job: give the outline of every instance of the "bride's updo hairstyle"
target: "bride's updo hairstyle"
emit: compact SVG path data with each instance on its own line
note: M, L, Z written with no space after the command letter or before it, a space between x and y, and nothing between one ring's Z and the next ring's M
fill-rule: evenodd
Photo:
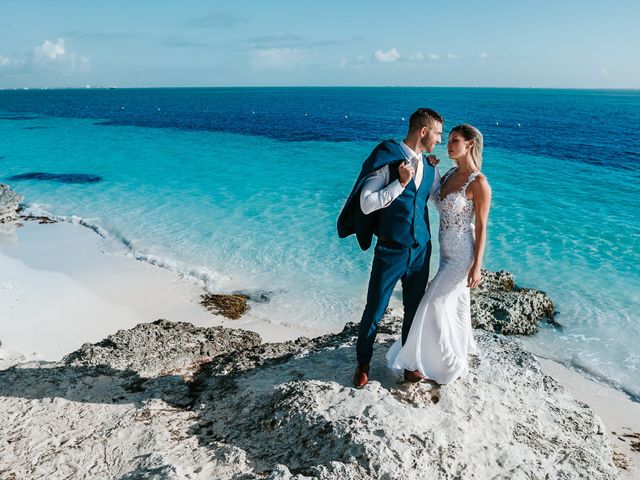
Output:
M474 144L471 148L471 156L477 169L480 171L482 166L483 137L480 131L476 128L469 124L462 124L455 127L450 131L450 135L453 133L458 133L467 141L473 140Z

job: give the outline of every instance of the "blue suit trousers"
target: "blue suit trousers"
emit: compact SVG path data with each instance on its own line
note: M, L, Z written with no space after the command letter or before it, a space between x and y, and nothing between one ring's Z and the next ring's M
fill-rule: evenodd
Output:
M414 246L403 248L379 239L375 248L372 269L368 289L366 306L359 325L358 339L356 344L357 360L359 365L369 364L371 359L378 325L388 305L393 291L398 281L401 280L404 311L402 330L402 345L406 341L415 313L427 286L429 275L429 265L432 247L430 239L425 245L414 244Z

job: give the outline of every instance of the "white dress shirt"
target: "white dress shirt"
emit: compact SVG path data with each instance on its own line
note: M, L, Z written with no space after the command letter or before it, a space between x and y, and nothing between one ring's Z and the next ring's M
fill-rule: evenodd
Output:
M394 201L404 191L404 187L400 184L399 180L395 180L389 184L389 166L386 165L368 175L362 187L360 195L360 206L364 214L369 214L375 211L386 207ZM403 142L398 142L406 159L411 162L415 172L414 181L417 189L419 188L423 177L423 164L421 156L414 151ZM434 178L431 188L430 195L433 195L440 181L440 176L438 168L436 166Z

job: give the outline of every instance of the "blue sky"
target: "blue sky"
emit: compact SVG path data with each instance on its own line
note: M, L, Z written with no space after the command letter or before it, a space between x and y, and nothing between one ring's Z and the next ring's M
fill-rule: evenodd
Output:
M0 2L0 87L134 86L365 85L549 87L566 88L640 88L640 2L627 0L591 1L499 0L446 2L366 1L284 1L280 0L188 1L40 1Z

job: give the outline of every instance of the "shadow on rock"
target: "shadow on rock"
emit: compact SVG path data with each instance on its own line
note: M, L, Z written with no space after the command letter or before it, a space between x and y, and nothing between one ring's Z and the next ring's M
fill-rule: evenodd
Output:
M172 406L185 408L192 402L189 386L181 376L171 375L154 378L144 378L132 371L115 370L107 366L82 367L62 366L47 366L46 364L38 367L18 366L0 372L0 396L18 397L28 399L51 399L62 398L73 402L113 404L134 404L138 407L147 401L153 399L159 399Z
M151 399L159 399L173 406L187 407L193 401L189 381L202 366L218 355L258 345L261 339L255 333L218 327L200 328L189 323L158 320L151 323L140 324L130 330L121 330L95 344L87 343L58 362L46 363L31 362L0 371L0 396L9 396L36 399L59 397L78 402L105 403L141 403Z

